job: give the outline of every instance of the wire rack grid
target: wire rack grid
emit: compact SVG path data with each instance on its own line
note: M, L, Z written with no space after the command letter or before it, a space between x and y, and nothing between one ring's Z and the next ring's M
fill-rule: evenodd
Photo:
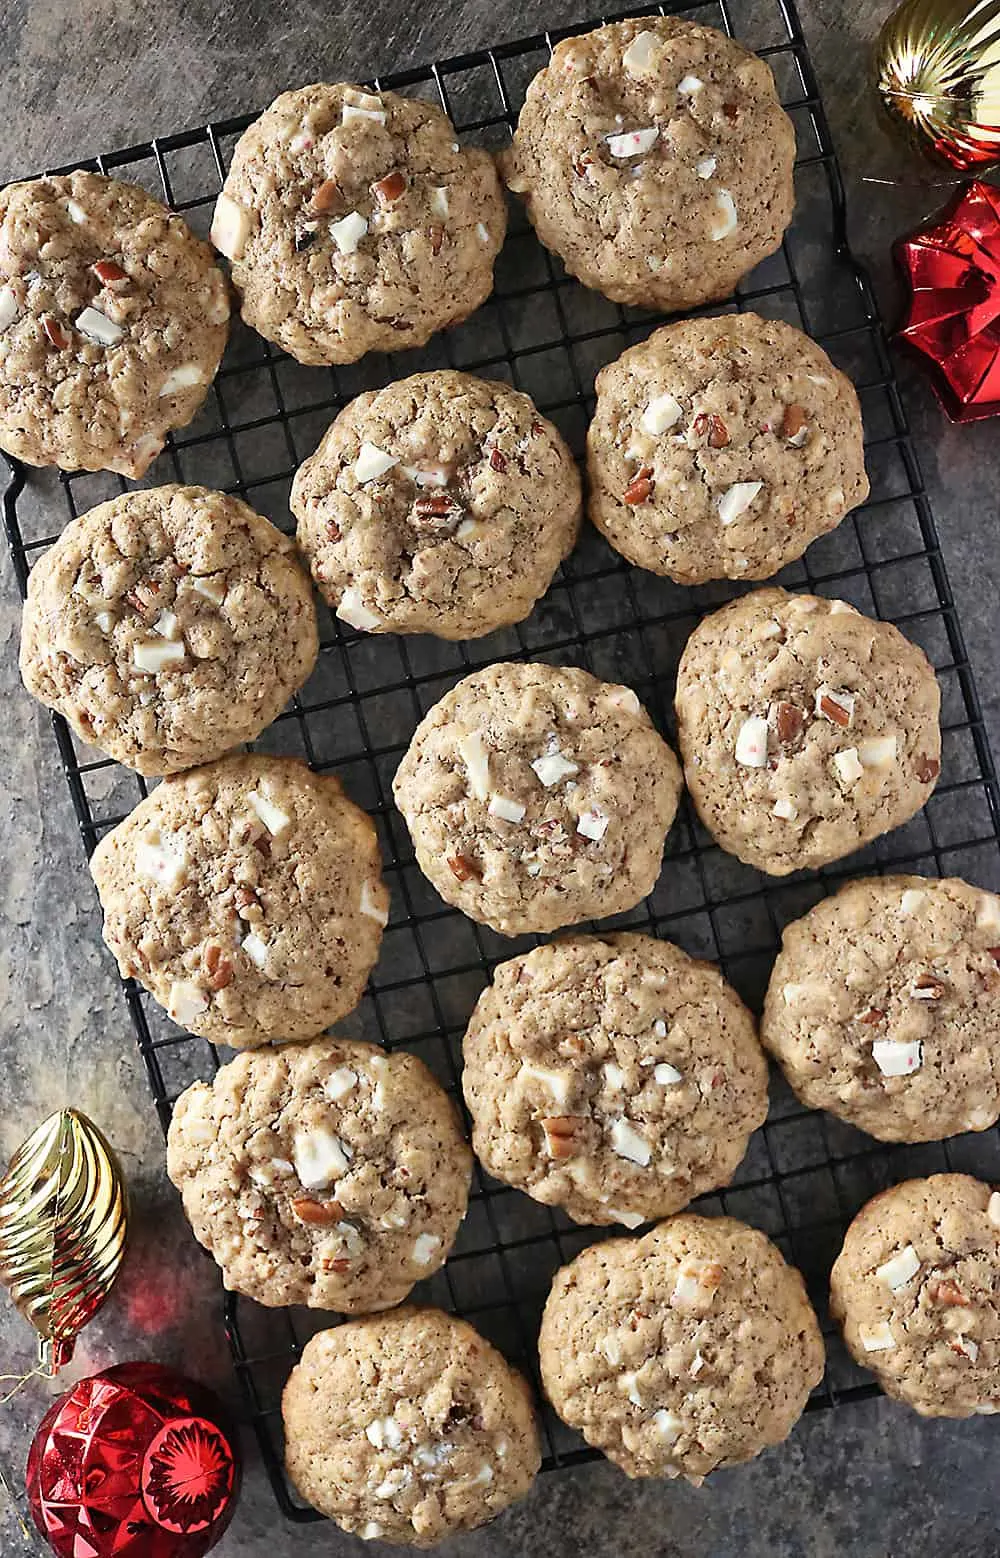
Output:
M939 788L918 818L838 867L784 881L765 879L716 848L685 803L670 836L662 876L648 901L612 923L665 935L696 955L716 960L750 1005L759 1006L782 928L848 875L887 869L961 875L1000 889L1000 814L995 773L959 624L873 293L847 245L843 189L811 64L792 0L707 0L680 13L737 36L769 61L797 133L796 217L779 252L747 278L726 308L753 309L806 329L856 382L862 401L872 493L867 504L780 576L783 584L841 597L897 624L927 651L943 688L944 751ZM673 675L686 638L702 614L739 590L724 584L688 589L631 568L588 531L533 615L519 627L463 644L354 634L321 608L321 653L315 675L256 747L299 754L319 771L333 770L377 821L394 905L381 957L362 1005L343 1028L357 1036L410 1048L457 1094L464 1022L496 963L531 944L504 940L444 906L417 869L405 829L391 804L391 778L417 721L463 674L496 659L526 657L583 666L602 678L630 683L668 733ZM530 393L580 453L597 370L659 322L583 289L540 247L516 208L489 303L421 351L336 369L303 368L239 325L205 407L193 424L173 437L147 481L196 481L238 493L288 531L290 479L338 409L357 392L422 368L451 366L510 381ZM951 1167L1000 1178L1000 1142L995 1131L929 1146L887 1148L830 1118L804 1110L776 1078L770 1115L730 1187L698 1204L743 1218L767 1231L803 1271L827 1332L829 1367L809 1406L819 1409L877 1393L850 1361L827 1320L825 1283L847 1221L870 1194L901 1177ZM449 1264L416 1295L462 1313L537 1379L533 1339L553 1271L596 1235L476 1171L470 1209ZM496 146L509 138L528 81L547 60L560 32L484 49L371 83L438 100L464 137ZM265 1309L229 1296L225 1325L248 1411L281 1509L291 1520L319 1519L288 1488L281 1463L280 1389L305 1341L330 1316ZM233 147L250 115L114 152L83 165L148 186L204 233ZM11 460L2 512L21 594L33 562L69 518L127 487L111 475L32 473ZM123 989L162 1126L182 1089L220 1064L215 1048L178 1030L136 984ZM143 781L80 744L57 716L54 729L86 851L146 793ZM573 1466L595 1454L544 1410L545 1467ZM631 7L627 15L678 12L670 4Z

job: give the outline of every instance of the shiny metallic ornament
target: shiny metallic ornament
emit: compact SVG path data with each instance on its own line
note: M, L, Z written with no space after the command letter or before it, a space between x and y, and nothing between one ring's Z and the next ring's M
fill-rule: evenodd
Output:
M120 1165L105 1137L83 1113L65 1108L44 1121L17 1150L0 1185L0 1281L10 1289L14 1303L39 1334L39 1364L53 1376L71 1357L76 1337L103 1304L117 1277L125 1254L129 1203Z
M883 26L876 47L877 90L887 110L915 144L961 170L979 169L1000 159L1000 0L905 0Z

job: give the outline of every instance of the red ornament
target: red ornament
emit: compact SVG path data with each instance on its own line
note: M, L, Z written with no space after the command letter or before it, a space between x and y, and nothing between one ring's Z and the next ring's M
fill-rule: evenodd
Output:
M234 1512L240 1484L240 1456L222 1404L206 1388L158 1364L138 1362L116 1366L82 1381L54 1403L41 1422L30 1449L25 1480L33 1521L58 1558L202 1558L222 1536Z
M932 363L932 382L950 419L962 423L1000 413L1000 190L979 180L966 184L932 222L898 241L893 252L911 290L910 306L898 337Z

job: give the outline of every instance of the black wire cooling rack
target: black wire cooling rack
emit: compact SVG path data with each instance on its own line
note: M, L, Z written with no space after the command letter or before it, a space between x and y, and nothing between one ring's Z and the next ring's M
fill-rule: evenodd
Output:
M997 783L954 604L871 287L847 246L843 189L800 25L790 0L713 0L683 12L738 36L769 60L798 137L796 218L779 252L747 278L729 306L782 318L815 336L858 386L864 413L871 500L781 575L781 583L841 597L898 625L924 647L937 671L943 693L943 767L937 790L920 816L838 868L789 880L768 880L716 849L685 804L671 834L661 878L649 900L615 924L652 930L721 965L747 1001L759 1006L782 927L848 874L889 869L958 875L1000 889ZM300 696L257 745L260 749L301 754L318 770L335 769L354 798L377 818L393 906L380 963L347 1032L418 1052L449 1090L458 1092L461 1034L495 963L530 944L504 940L445 907L416 868L407 834L390 801L392 775L419 717L468 670L500 658L525 657L582 665L600 677L631 684L669 732L673 675L685 639L703 613L737 592L730 584L687 589L627 566L589 529L543 601L521 627L467 644L352 633L322 609L320 664ZM657 322L579 287L539 245L516 207L490 301L471 319L416 352L332 370L301 367L239 325L203 412L169 444L148 479L198 482L234 491L289 531L288 491L295 468L312 451L335 412L357 392L422 368L450 366L509 380L530 393L580 452L597 370ZM776 1078L770 1115L730 1188L701 1202L762 1227L802 1269L824 1322L828 1271L848 1219L872 1193L897 1179L950 1167L1000 1179L1000 1145L996 1131L930 1146L887 1148L828 1117L804 1111ZM463 1314L533 1376L536 1326L554 1269L597 1235L477 1172L470 1209L451 1260L417 1295ZM463 136L495 146L508 139L527 85L562 32L484 49L374 83L439 100ZM280 1506L291 1520L320 1518L297 1502L282 1472L280 1389L306 1338L331 1318L302 1311L272 1311L229 1297L225 1325L244 1396ZM84 165L148 186L205 234L234 142L250 120L240 117L112 153ZM112 475L36 473L11 461L2 510L21 593L33 561L71 517L127 486ZM131 981L123 988L162 1125L181 1089L220 1064L215 1048L178 1030ZM78 744L62 719L52 720L87 852L146 792L142 780ZM829 1368L810 1405L826 1407L876 1393L826 1324ZM543 1420L547 1468L573 1465L594 1455L548 1413ZM635 6L629 15L678 9Z

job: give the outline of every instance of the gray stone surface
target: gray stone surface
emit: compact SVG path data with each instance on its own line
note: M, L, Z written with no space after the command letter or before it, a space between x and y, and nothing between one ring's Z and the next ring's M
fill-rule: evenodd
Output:
M162 1145L119 994L99 942L97 911L47 720L21 690L16 668L18 609L9 563L0 547L0 885L0 1161L46 1111L69 1098L90 1112L116 1141L134 1190L136 1236L117 1298L85 1334L75 1373L133 1356L156 1356L187 1368L231 1395L231 1379L219 1328L220 1297L213 1267L192 1246L162 1172ZM300 0L294 7L252 0L9 0L0 15L0 180L264 103L279 89L309 79L368 74L579 19L581 0L425 1L402 7L396 0ZM994 1472L999 1420L928 1424L883 1400L805 1419L789 1445L696 1491L675 1485L633 1485L602 1464L541 1480L527 1503L491 1528L448 1550L495 1558L571 1552L693 1558L834 1558L938 1558L994 1555L1000 1506ZM846 178L855 246L871 266L890 317L896 307L888 243L943 200L950 180L909 160L876 123L866 71L871 40L888 0L803 0L804 26L816 60ZM948 426L918 373L903 365L908 404L991 729L1000 715L1000 681L994 628L1000 552L995 516L1000 463L995 422L958 429ZM282 1523L251 1448L246 1489L233 1531L218 1549L229 1558L359 1551L329 1526L293 1528ZM34 1381L0 1415L0 1467L19 1490L28 1438L47 1400L47 1387ZM8 1305L0 1305L0 1357L5 1374L30 1367L30 1334ZM14 1512L0 1493L0 1551L5 1557L42 1550L22 1535Z

